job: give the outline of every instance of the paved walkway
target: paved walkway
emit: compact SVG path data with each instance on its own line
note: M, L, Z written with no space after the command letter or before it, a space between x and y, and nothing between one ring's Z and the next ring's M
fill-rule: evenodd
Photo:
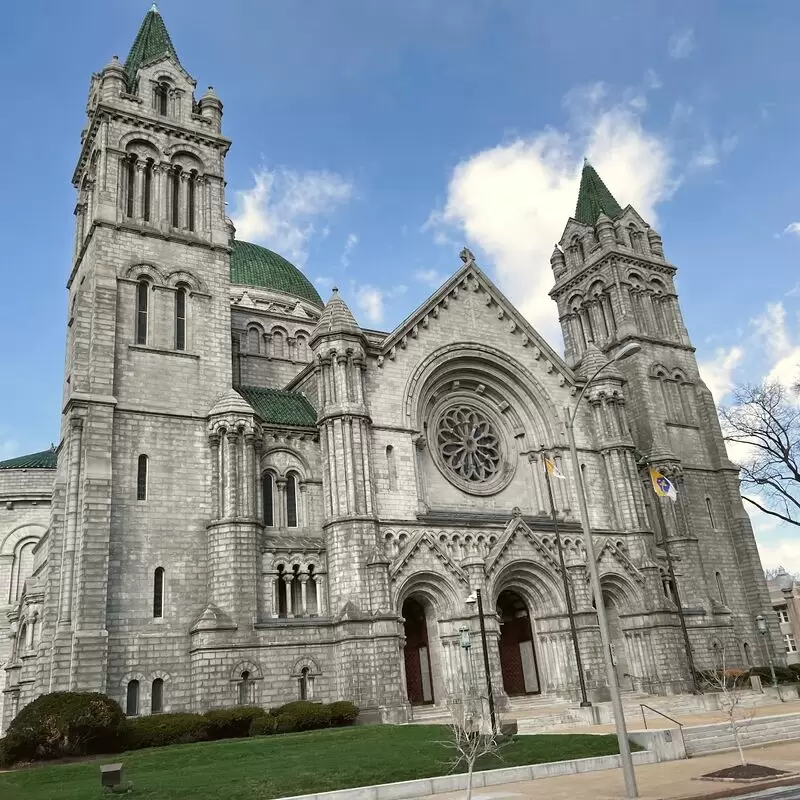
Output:
M738 754L730 752L659 764L646 765L635 768L640 800L680 800L704 796L721 796L738 792L742 794L758 791L758 784L734 784L696 780L699 776L738 763ZM473 800L522 800L529 798L552 800L619 800L625 797L623 777L620 769L576 775L541 779L478 789L473 793ZM747 761L800 773L800 743L795 741L746 749ZM464 791L447 794L437 794L423 800L464 800Z

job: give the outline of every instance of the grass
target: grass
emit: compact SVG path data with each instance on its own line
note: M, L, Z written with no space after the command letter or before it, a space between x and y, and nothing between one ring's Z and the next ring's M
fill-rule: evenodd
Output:
M408 726L364 726L267 737L201 743L142 750L75 763L38 766L0 774L0 797L4 800L89 800L104 797L100 789L99 764L123 762L125 780L133 782L135 800L260 800L447 774L452 752L441 744L449 734L444 726ZM615 735L556 735L518 736L503 748L500 758L493 756L482 759L478 768L485 769L613 754L619 752Z

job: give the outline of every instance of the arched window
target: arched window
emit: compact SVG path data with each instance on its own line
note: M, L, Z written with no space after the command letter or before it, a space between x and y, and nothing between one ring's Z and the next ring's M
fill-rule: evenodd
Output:
M164 576L165 572L162 567L157 567L154 573L153 594L153 618L163 618L164 587Z
M397 478L395 458L394 449L392 445L387 445L386 450L387 467L389 490L393 491L397 489Z
M181 286L176 290L175 301L175 349L182 351L186 349L186 302L187 292L185 287Z
M706 500L707 511L712 528L716 528L715 520L713 512L712 502L710 498L707 497Z
M726 599L724 589L723 580L720 572L718 570L715 574L715 578L717 587L718 595L720 603L724 605L726 604Z
M301 670L299 682L299 696L300 700L311 700L313 697L313 678L310 674L310 667L303 667Z
M137 469L137 500L142 501L147 500L148 480L148 456L142 453L138 458Z
M276 358L285 358L284 339L283 332L276 330L272 332L272 356Z
M273 486L273 478L270 472L265 472L262 479L263 512L264 526L274 526L274 509Z
M303 334L298 334L296 337L296 357L298 361L309 361L308 344L307 337Z
M285 582L284 577L286 574L285 568L283 564L279 564L277 568L276 586L277 600L276 608L278 616L284 618L287 616L288 608L286 597Z
M195 231L195 204L196 194L197 172L193 170L189 177L187 187L188 224L188 229L191 231Z
M124 179L125 201L125 214L129 217L133 217L135 208L135 181L137 157L134 155L130 155L125 159L124 166L125 170Z
M139 713L139 680L132 680L128 683L126 697L126 716L137 716Z
M157 84L154 90L154 104L156 112L165 117L168 113L168 102L169 86L164 82Z
M297 480L295 474L288 474L286 485L286 500L287 522L287 527L298 527L297 492Z
M748 667L752 667L753 666L751 650L749 643L745 642L743 646L745 662Z
M251 689L252 683L249 671L246 670L241 673L241 680L238 687L238 705L249 705L251 701Z
M145 166L143 185L142 212L144 221L150 221L151 217L151 203L152 183L153 169L154 163L152 159L148 159Z
M170 215L170 222L171 226L176 228L180 227L180 196L181 170L179 166L175 166L170 175L171 192Z
M152 681L151 700L151 714L161 713L163 710L163 692L164 682L162 678L157 678Z
M140 280L137 285L136 306L136 344L143 345L147 344L148 332L149 291L149 283L145 280Z

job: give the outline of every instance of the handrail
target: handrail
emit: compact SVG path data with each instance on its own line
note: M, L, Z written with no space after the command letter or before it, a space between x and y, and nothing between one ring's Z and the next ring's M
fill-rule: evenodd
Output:
M669 720L677 725L682 730L683 725L679 721L660 711L646 704L639 703L646 731L647 729L647 723L646 716L644 710L646 708L659 715Z

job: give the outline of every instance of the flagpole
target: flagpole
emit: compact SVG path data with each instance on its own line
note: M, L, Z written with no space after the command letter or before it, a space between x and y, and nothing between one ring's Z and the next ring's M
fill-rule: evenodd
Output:
M661 497L656 493L652 475L649 475L650 482L655 502L659 522L661 530L663 547L666 555L669 575L674 595L674 599L678 609L678 613L686 650L694 690L697 694L701 693L697 679L691 644L675 573L669 545L667 528L661 503Z
M543 462L554 530L562 575L571 632L581 693L581 707L591 707L592 703L587 698L585 679L578 640L569 580L566 568L562 544L558 527L557 518L551 482L546 459L543 455Z

